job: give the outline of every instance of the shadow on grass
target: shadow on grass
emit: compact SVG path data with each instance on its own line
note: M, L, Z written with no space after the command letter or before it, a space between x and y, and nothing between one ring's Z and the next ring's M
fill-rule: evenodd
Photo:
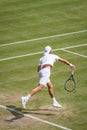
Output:
M52 114L52 110L46 109L27 109L17 108L16 106L10 105L8 107L7 105L7 110L15 117L9 118L11 119L7 119L4 121L12 122L16 120L20 119L24 117L24 114L30 114L33 115L31 114L36 115L40 115L49 116L53 116L57 114L53 113Z
M4 121L13 122L15 120L17 120L24 117L23 112L22 114L22 109L20 108L16 108L16 106L11 105L7 106L6 106L8 111L15 117L9 118L11 119L7 119Z

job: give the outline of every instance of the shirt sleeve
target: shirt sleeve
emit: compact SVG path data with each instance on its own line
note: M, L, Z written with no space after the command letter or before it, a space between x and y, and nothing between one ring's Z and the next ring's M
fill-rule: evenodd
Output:
M54 54L55 58L55 61L57 61L61 58L59 56L55 55Z

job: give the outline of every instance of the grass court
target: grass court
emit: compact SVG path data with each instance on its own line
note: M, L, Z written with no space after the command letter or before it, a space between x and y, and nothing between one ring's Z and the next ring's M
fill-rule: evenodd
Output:
M0 0L0 104L7 107L21 112L28 115L29 114L33 116L44 120L50 122L69 128L73 130L86 130L87 128L87 67L87 0L60 0L62 1L56 0ZM21 105L21 96L28 94L33 88L35 88L38 83L39 77L38 79L37 67L39 59L43 54L43 50L46 45L50 45L54 51L53 53L58 55L68 60L72 63L76 65L75 79L77 84L77 87L75 91L71 93L65 91L63 87L64 83L71 73L71 71L69 67L61 63L56 63L52 71L51 79L54 85L54 90L56 98L63 107L61 108L56 108L52 107L52 101L48 93L47 87L37 94L33 96L27 105L27 109L25 111ZM61 128L44 123L19 114L19 113L4 109L0 107L0 130L39 130L37 129L44 130L42 129L49 130L61 130Z

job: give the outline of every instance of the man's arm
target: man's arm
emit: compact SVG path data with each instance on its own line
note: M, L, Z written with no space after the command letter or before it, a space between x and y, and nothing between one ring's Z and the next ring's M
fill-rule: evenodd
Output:
M62 58L60 58L59 61L65 63L65 64L70 66L72 70L76 70L76 69L75 65L72 64L68 61Z
M38 64L37 71L38 73L41 69L41 66L39 65Z

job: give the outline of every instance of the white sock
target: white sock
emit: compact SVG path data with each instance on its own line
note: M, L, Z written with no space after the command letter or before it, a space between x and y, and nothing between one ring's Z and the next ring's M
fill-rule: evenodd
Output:
M31 98L30 94L29 94L26 96L28 100Z
M54 96L52 99L53 99L53 102L57 101L56 100Z
M27 101L31 98L30 94L26 96Z

